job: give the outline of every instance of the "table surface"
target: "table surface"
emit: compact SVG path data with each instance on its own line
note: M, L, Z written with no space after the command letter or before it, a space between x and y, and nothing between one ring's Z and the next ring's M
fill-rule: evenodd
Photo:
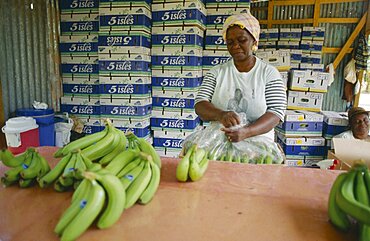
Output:
M179 159L173 158L162 158L161 184L153 200L147 205L136 205L124 211L119 221L109 229L99 230L94 224L77 240L132 240L139 241L156 240L160 241L239 240L288 241L343 241L356 240L355 232L343 233L337 230L329 223L327 215L327 201L331 185L340 171L334 171L304 168L296 168L274 165L254 165L211 161L204 178L197 182L178 183L175 176L176 165ZM59 193L50 188L42 189L37 186L25 189L13 186L7 188L0 186L0 241L35 240L44 241L59 240L53 230L63 211L69 206L72 192ZM57 160L51 154L57 149L53 147L40 147L39 152L54 166ZM1 177L7 168L0 163L0 173Z

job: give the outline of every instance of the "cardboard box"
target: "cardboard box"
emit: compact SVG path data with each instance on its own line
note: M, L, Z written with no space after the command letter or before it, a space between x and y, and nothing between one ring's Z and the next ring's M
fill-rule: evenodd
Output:
M290 54L287 52L276 50L278 51L258 51L256 54L256 56L260 58L270 64L277 68L280 71L288 71L290 68Z
M84 117L95 118L99 118L100 116L100 100L98 99L87 98L75 97L68 97L64 96L62 97L61 98L61 112L66 112L70 114L76 115Z
M150 56L146 55L139 55L135 54L129 55L114 54L114 55L103 54L99 54L99 75L120 76L151 76L150 61Z
M83 133L87 134L91 134L102 131L105 128L102 125L103 122L98 118L80 118L80 117L77 119L81 120L84 125L83 129Z
M113 0L115 1L109 0L100 0L99 7L104 8L120 7L123 8L133 8L144 7L148 9L149 11L151 8L151 0L141 0L143 1L138 0L134 1L122 0Z
M250 8L250 0L238 0L234 1L226 0L207 0L206 3L207 10L209 8Z
M322 111L321 110L323 99L323 93L308 92L304 92L288 90L288 99L287 108L293 110L304 110L316 112Z
M276 50L277 45L277 41L269 41L265 42L259 42L258 45L258 49L261 50Z
M178 158L182 149L171 149L160 147L154 147L156 151L161 157L165 157Z
M208 50L223 50L227 51L227 48L226 43L223 38L222 35L222 30L220 29L208 29L206 30L205 39L205 49Z
M324 41L312 41L302 40L300 44L300 49L302 49L304 53L309 53L322 54L323 42Z
M60 25L61 35L83 35L85 36L89 34L98 34L99 30L99 14L97 13L81 13L77 14L61 14L61 20Z
M280 28L279 36L279 40L288 41L300 41L301 39L302 29L300 28Z
M299 66L300 69L303 70L312 70L319 71L323 72L325 67L324 64L319 64L305 63L301 63Z
M260 36L260 42L266 42L278 41L279 37L279 29L277 28L271 28L269 29L261 29ZM260 44L262 43L258 43Z
M203 53L203 57L202 61L203 69L210 69L215 66L221 64L225 63L231 59L231 57L228 51L216 50L204 50Z
M182 68L176 69L171 69L160 68L156 69L153 69L152 72L152 77L174 78L202 78L203 76L203 74L202 69L190 69L190 70Z
M300 47L300 43L297 41L283 41L279 40L281 41L277 41L277 48L282 49L299 49Z
M305 70L293 70L291 76L291 78L289 82L289 86L291 90L307 91L316 92L323 92L321 93L327 92L329 77L329 73L315 71Z
M174 110L181 111L186 109L191 110L195 109L194 108L194 105L195 99L176 98L160 97L153 97L153 109L162 110L160 109L165 108L168 110Z
M277 141L282 148L285 154L287 159L302 159L303 156L310 159L323 159L326 154L327 150L325 144L325 139L322 137L287 137L278 133L277 137Z
M304 158L302 159L287 159L284 161L284 165L292 167L318 167L317 163L323 160L321 159L316 159Z
M151 78L147 76L104 76L99 76L99 80L100 84L150 84L151 82Z
M177 91L188 91L188 90L192 91L197 89L201 85L202 79L201 77L195 78L174 77L152 77L152 89L176 90Z
M194 113L186 113L171 111L165 111L167 110L161 111L154 110L153 109L151 121L150 119L152 129L155 130L167 130L165 129L173 130L177 129L192 131L199 126L200 122L200 120L198 116Z
M191 99L195 99L196 93L197 93L197 89L196 89L193 91L182 91L180 92L176 90L160 89L157 88L152 90L152 97L163 97L168 98L166 97L173 98L182 98Z
M65 0L60 2L60 7L61 13L98 13L99 11L99 0Z
M115 118L119 118L136 117L141 119L148 118L151 114L152 106L152 102L151 98L147 98L143 99L100 99L101 109L101 116L104 117L111 118L109 117Z
M347 113L345 112L324 111L321 111L324 117L323 136L327 138L329 138L341 133L347 130L348 128L348 120Z
M297 111L287 110L286 113L284 122L278 124L275 129L280 133L286 136L321 136L323 127L323 115L314 112L302 111Z
M98 36L96 35L80 35L75 36L60 36L60 40L59 47L61 55L70 55L72 54L74 56L78 55L82 55L87 56L85 55L89 54L89 56L97 56L98 54Z
M309 53L303 53L302 56L301 62L304 63L316 64L320 64L321 62L322 55L321 54Z
M302 30L302 40L319 40L323 41L324 39L325 31L325 27L314 27L304 26Z
M99 35L99 54L135 54L150 55L151 41L150 35L145 33L141 33L137 35L128 35L117 33L115 31L108 35L102 35L104 34Z
M206 23L207 29L222 29L223 25L223 24L227 18L228 17L235 14L244 13L248 11L246 10L248 9L239 7L235 8L208 8L207 6L207 12Z

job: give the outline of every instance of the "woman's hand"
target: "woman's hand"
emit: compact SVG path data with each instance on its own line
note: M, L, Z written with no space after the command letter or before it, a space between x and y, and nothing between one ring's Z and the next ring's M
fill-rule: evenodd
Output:
M239 128L220 128L222 129L220 130L225 132L225 134L230 142L238 142L243 140L251 136L247 125L244 126Z
M234 126L239 125L241 122L239 115L233 111L222 111L218 120L224 127L228 128Z

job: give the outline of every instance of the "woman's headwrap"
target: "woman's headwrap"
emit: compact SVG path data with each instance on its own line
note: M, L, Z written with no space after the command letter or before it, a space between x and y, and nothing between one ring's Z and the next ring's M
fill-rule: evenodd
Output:
M246 29L253 37L257 42L257 44L259 40L260 28L259 21L250 13L249 8L246 13L243 13L235 15L230 16L224 21L222 32L223 38L226 42L226 37L227 29L233 25L237 25L244 29Z

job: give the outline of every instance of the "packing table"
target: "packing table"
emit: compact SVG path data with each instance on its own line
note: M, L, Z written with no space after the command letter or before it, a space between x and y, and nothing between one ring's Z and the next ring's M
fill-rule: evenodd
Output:
M253 240L274 241L344 241L356 240L355 232L343 233L337 230L329 223L327 215L327 202L331 186L336 177L342 171L334 171L304 168L295 168L276 165L254 165L211 161L204 177L197 182L180 183L176 181L175 172L179 158L162 158L161 182L159 188L152 201L146 205L137 204L124 211L119 221L109 229L99 230L94 224L77 240L97 240L174 241L196 241L200 240L215 241ZM42 189L37 186L24 189L14 186L6 188L0 186L0 241L28 240L47 241L59 239L53 231L62 213L70 204L72 192L58 193L51 187ZM51 156L58 149L54 147L38 147L39 152L54 166L57 160ZM0 162L0 175L2 176L7 168Z

